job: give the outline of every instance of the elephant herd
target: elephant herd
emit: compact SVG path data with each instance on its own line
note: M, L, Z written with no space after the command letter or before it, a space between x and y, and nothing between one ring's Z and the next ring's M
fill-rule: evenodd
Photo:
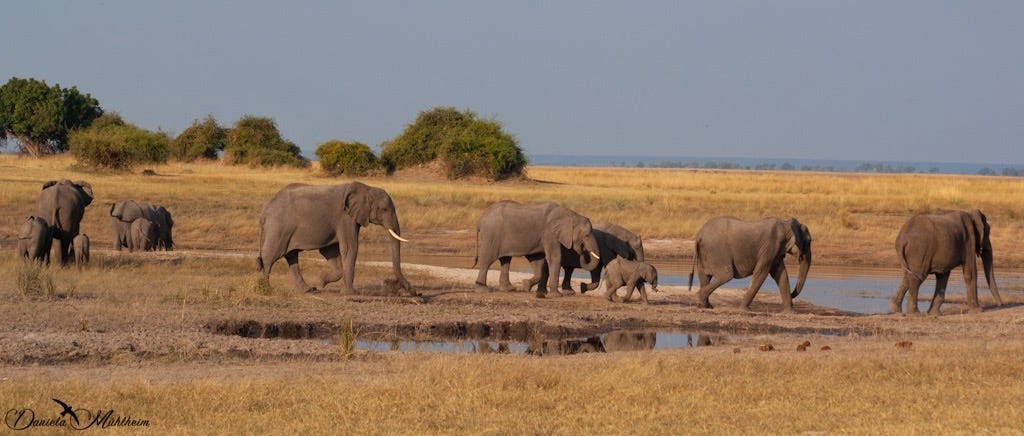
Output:
M18 234L17 254L27 262L49 265L52 254L62 266L73 263L83 268L89 262L90 242L88 235L80 232L80 225L86 207L92 203L94 196L92 187L88 182L64 180L45 182L37 202L38 215L30 216L21 224ZM124 200L111 205L110 214L113 247L116 251L126 247L131 251L140 250L171 250L173 246L172 232L173 222L170 212L162 206L136 202L132 200Z
M591 271L591 283L580 284L581 294L605 284L605 298L611 301L628 301L636 290L647 304L647 283L657 292L657 269L646 261L641 237L615 223L592 224L588 218L556 203L523 204L506 200L489 205L478 220L476 232L476 289L489 291L486 273L496 260L501 265L497 291L515 290L508 276L512 257L523 257L530 263L534 275L521 284L526 292L536 287L536 297L574 294L569 281L575 268ZM320 276L320 287L343 279L342 292L352 293L360 229L372 223L383 227L392 237L390 244L394 278L384 281L391 290L416 295L401 270L401 231L394 203L386 190L356 182L321 187L294 183L284 187L267 202L260 217L257 268L267 280L274 263L283 257L288 265L294 286L300 292L317 290L305 282L299 267L299 252L317 249L328 262L329 270ZM735 278L752 277L739 308L748 309L768 275L778 284L783 311L793 311L792 300L802 292L812 261L812 239L808 228L794 218L745 221L731 217L715 217L703 225L694 237L694 260L689 279L691 290L695 275L701 285L697 295L698 307L711 308L709 297L718 287ZM901 312L905 295L910 292L907 313L917 313L918 288L929 274L936 275L936 287L928 313L937 315L944 300L950 270L961 266L967 287L967 303L972 311L978 311L976 255L982 259L984 276L997 305L1003 304L993 274L990 228L986 216L978 210L924 213L911 217L897 235L896 246L904 276L889 305L894 312ZM49 264L51 251L62 265L88 263L89 237L78 230L85 209L94 199L90 183L66 180L45 182L38 198L38 215L28 217L19 229L17 251L25 260ZM171 213L162 206L126 200L112 204L109 212L114 250L173 250ZM784 257L792 255L800 261L797 282L791 292ZM615 292L625 285L628 294L622 299ZM558 273L564 269L564 278L559 284Z
M605 298L611 301L628 301L635 289L646 304L646 283L657 291L657 269L645 261L641 237L616 224L592 224L588 218L556 203L524 204L506 200L489 205L477 222L475 266L478 270L476 289L488 292L487 271L496 260L501 267L496 290L509 292L515 289L508 276L512 257L524 257L530 264L534 275L521 284L526 292L537 286L536 297L573 294L569 278L577 267L591 272L591 283L580 284L581 294L605 284ZM355 182L331 186L288 185L267 202L260 218L258 268L266 280L275 261L285 257L296 289L301 292L317 290L306 283L298 267L299 251L318 250L327 260L331 270L321 275L320 287L344 279L342 292L352 292L360 228L371 223L384 227L392 237L391 250L394 279L385 282L393 289L416 295L401 271L401 237L397 213L391 197L382 189ZM694 261L689 280L691 289L694 275L699 279L698 307L711 308L709 297L718 287L735 278L753 277L739 308L748 309L768 275L778 284L784 312L793 311L792 301L803 289L812 261L812 237L807 227L794 218L745 221L732 217L715 217L704 224L695 236ZM917 290L928 274L935 274L938 280L928 313L938 315L951 269L962 267L971 311L981 311L977 296L975 255L981 257L986 279L998 306L1002 304L992 270L992 250L989 225L984 214L977 210L924 213L911 217L898 234L896 246L905 275L889 306L895 312L901 312L904 296L909 291L908 313L917 313ZM796 257L799 263L797 282L791 292L784 259L787 254ZM628 294L622 299L615 292L625 285ZM558 271L566 271L559 290Z

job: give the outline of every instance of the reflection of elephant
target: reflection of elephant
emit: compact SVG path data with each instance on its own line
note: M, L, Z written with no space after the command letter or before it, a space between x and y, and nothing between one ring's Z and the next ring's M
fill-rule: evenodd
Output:
M89 263L90 257L90 241L88 235L83 233L76 236L73 240L73 247L75 263L79 268L83 268Z
M898 233L895 246L904 271L904 276L890 303L890 308L895 312L900 312L904 297L909 288L910 296L907 306L907 313L918 313L917 300L919 287L929 274L936 274L936 287L928 312L933 315L939 314L950 272L953 268L962 266L967 292L967 303L972 311L981 311L977 293L977 268L975 256L981 256L986 281L997 305L1002 304L993 272L993 257L989 226L986 216L979 210L967 211L947 211L920 214L911 217Z
M50 236L53 240L53 248L59 259L62 266L72 261L71 250L72 239L79 233L79 227L86 207L93 201L93 190L89 183L82 181L71 182L70 180L64 179L59 181L49 181L44 184L38 200L38 216L42 217L50 226Z
M323 275L321 287L344 278L343 292L353 292L354 269L359 247L358 237L361 228L371 223L384 227L393 238L391 247L392 263L395 280L390 286L398 287L414 295L407 280L402 273L400 261L400 241L407 241L400 237L400 228L394 203L385 190L357 182L328 186L312 186L292 183L279 191L265 206L260 219L259 255L257 261L259 269L268 280L273 263L284 256L290 268L295 288L301 292L316 290L304 281L298 265L299 251L318 250L327 260L332 269Z
M694 265L689 278L691 290L694 273L698 276L701 288L698 297L699 307L710 308L709 296L716 289L731 279L753 276L740 307L747 310L767 276L771 275L778 285L782 301L782 309L786 312L792 312L792 299L798 296L802 290L811 264L811 237L808 228L794 219L767 218L754 222L742 221L733 217L718 217L710 220L699 230L695 238L695 250ZM795 289L790 294L790 285L784 261L786 253L796 255L800 263L799 274Z
M168 210L162 206L136 202L132 200L124 200L112 205L110 211L113 246L115 250L130 246L130 235L132 222L140 218L145 218L153 222L158 227L158 234L154 249L162 248L169 251L173 249L173 240L172 235L174 223Z
M42 218L34 216L29 216L23 223L19 230L17 249L18 256L23 258L26 262L33 263L35 262L48 264L50 259L51 239L47 222Z
M603 347L606 352L631 351L642 351L655 349L657 333L649 331L616 331L605 334L603 342Z
M130 228L129 247L130 251L140 250L145 251L151 251L155 249L157 245L159 236L159 226L155 223L145 218L139 218L132 221Z
M603 282L606 290L604 297L610 301L623 302L628 302L632 296L634 290L638 290L644 304L649 304L645 283L649 283L654 291L658 292L658 274L655 267L645 262L633 261L620 258L616 258L609 263L605 269ZM616 292L621 286L626 286L627 294L621 300Z
M581 284L581 293L596 289L599 285L602 269L615 258L619 257L630 260L644 261L644 252L641 238L632 232L620 226L609 223L602 223L593 225L593 233L598 244L600 260L598 266L591 271L591 284ZM563 249L562 265L564 276L562 283L562 290L572 290L570 281L574 269L581 267L579 255L575 251Z
M490 206L482 215L477 224L477 253L474 265L480 268L476 284L478 288L486 289L487 270L496 259L501 263L499 290L513 290L509 278L509 269L512 257L523 256L531 263L535 274L524 286L527 291L538 281L537 297L543 297L549 289L554 290L554 295L560 295L558 288L558 272L562 263L562 247L567 248L588 259L582 267L592 271L599 263L598 247L589 219L569 209L554 203L530 204L526 205L511 201L500 201Z

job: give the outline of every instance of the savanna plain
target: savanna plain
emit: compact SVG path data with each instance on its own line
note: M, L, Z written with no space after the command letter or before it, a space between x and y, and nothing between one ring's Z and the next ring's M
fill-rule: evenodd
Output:
M1024 179L952 175L897 175L660 169L529 167L527 179L502 182L444 180L426 168L359 180L386 190L394 200L407 244L402 247L403 270L420 296L391 295L383 281L391 277L387 232L373 225L363 229L353 295L342 295L336 283L309 295L292 290L284 261L276 263L269 285L255 272L260 211L267 200L287 183L332 184L350 181L311 169L256 169L209 163L160 165L119 174L78 168L69 156L35 159L1 155L0 174L0 413L30 409L42 419L59 416L58 398L77 409L106 410L148 422L148 427L108 427L110 433L400 433L516 434L729 433L1024 433L1024 290L1019 279L1024 268ZM983 313L966 313L963 294L950 294L941 317L857 313L796 300L795 313L781 314L777 291L762 288L749 312L734 310L743 291L722 288L710 297L716 309L697 309L695 293L685 286L662 284L650 304L607 302L596 292L541 300L526 292L478 292L474 285L475 222L488 204L503 199L558 202L598 222L614 222L643 235L647 259L664 274L687 275L691 268L693 235L707 219L720 215L797 217L813 234L814 263L809 276L851 268L900 281L893 242L900 227L914 213L942 209L980 209L987 215L1004 304L997 308L980 282ZM92 240L92 261L87 268L30 268L13 255L18 227L35 209L42 183L63 178L89 181L96 195L81 224ZM109 223L109 206L123 198L162 204L174 214L174 252L113 251ZM571 339L621 331L694 331L701 346L624 352L562 354L585 345ZM357 343L450 340L480 341L477 354L363 349ZM302 270L312 284L327 267L318 253L301 255ZM499 352L504 341L528 344L535 353ZM525 277L525 263L515 263L514 283ZM46 433L63 428L42 426L25 431ZM827 291L808 285L803 294Z

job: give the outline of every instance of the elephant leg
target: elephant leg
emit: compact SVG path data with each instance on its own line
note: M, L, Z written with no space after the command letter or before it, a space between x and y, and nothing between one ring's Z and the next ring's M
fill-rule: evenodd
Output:
M563 266L563 272L564 276L562 281L561 288L563 290L573 291L571 284L571 279L573 272L576 268L569 266Z
M534 275L530 279L525 279L522 284L524 292L530 292L533 287L543 281L547 279L544 271L545 265L543 256L526 256L526 258L529 262Z
M741 302L740 309L745 310L750 310L750 306L763 283L767 278L770 272L765 268L757 268L752 276L750 284L744 295L743 301Z
M299 292L311 292L316 291L316 289L308 285L304 280L301 273L299 265L299 251L295 250L285 254L284 257L285 258L292 276L294 287Z
M642 281L638 283L636 290L637 289L640 295L642 301L644 305L649 305L648 295L646 288L646 282Z
M606 290L604 296L606 300L614 302L622 302L621 298L617 295L617 291L624 283L622 280L614 278L606 278L605 282L605 286Z
M325 288L327 284L335 282L345 277L339 245L335 244L319 249L319 251L326 260L330 268L329 270L321 274L321 288Z
M940 315L940 308L944 301L944 297L946 288L950 274L948 272L944 274L936 274L936 284L935 291L930 304L928 312L929 315L937 316Z
M709 297L713 291L727 282L732 279L730 276L724 275L708 276L702 275L701 278L702 285L700 290L698 293L698 307L710 309L714 307L710 304ZM705 277L708 277L707 284L703 284Z
M918 305L918 298L919 288L923 281L914 277L907 277L908 293L909 297L906 306L906 314L919 314L920 312Z
M627 290L625 295L622 300L624 302L629 302L631 299L634 293L638 287L640 282L638 277L633 277L626 281L625 285Z
M553 296L561 296L565 295L559 289L558 273L561 268L561 253L560 248L557 250L551 250L553 253L546 253L545 256L547 263L547 269L548 273L546 291L550 289ZM538 295L540 291L538 288Z
M966 289L967 303L969 307L969 311L973 313L978 313L982 311L978 297L977 286L977 275L976 268L969 268L965 266L962 271ZM972 258L966 261L969 262L975 262Z
M490 257L483 257L478 255L478 276L475 282L476 287L478 291L491 291L487 286L487 274L491 264L496 260L496 258Z
M772 272L771 276L776 283L781 295L782 307L782 312L789 313L793 312L793 307L792 298L790 292L790 285L788 277L788 273L783 263L781 261L778 267Z
M601 272L603 267L599 265L599 266L590 272L591 278L591 282L587 284L581 283L580 288L581 294L595 289L600 286L600 282Z
M500 265L500 272L498 288L499 291L507 292L514 291L515 287L511 283L509 278L510 270L510 266L512 258L509 256L503 256L498 258Z
M902 313L902 308L904 297L909 287L908 278L908 274L905 273L898 288L893 295L889 303L889 307L892 312L898 313Z

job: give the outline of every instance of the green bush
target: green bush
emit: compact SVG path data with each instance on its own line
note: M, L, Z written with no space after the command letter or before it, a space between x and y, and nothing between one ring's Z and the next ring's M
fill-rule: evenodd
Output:
M224 157L226 162L233 164L247 164L251 166L270 166L287 165L301 167L308 166L308 161L301 154L301 150L293 143L282 138L272 118L248 116L241 117L227 133L227 142L224 148Z
M192 162L198 159L209 159L213 160L218 158L218 152L223 150L227 139L226 129L220 126L212 115L208 115L203 121L194 120L192 125L179 134L170 144L171 157L179 161Z
M392 170L429 163L440 159L447 176L452 179L475 175L486 177L495 180L520 175L527 162L523 153L512 136L502 131L501 123L496 120L479 120L474 112L468 111L460 112L452 107L442 107L423 112L397 137L383 144L381 156L385 166Z
M166 163L169 153L169 138L165 133L148 131L126 122L116 113L110 113L97 118L88 128L72 131L68 141L70 151L80 163L93 167L123 170L130 169L139 164Z
M359 142L346 142L338 140L332 140L321 144L314 153L319 157L323 170L331 174L344 174L352 176L364 176L374 171L380 170L382 166L379 158L374 154L369 146Z

